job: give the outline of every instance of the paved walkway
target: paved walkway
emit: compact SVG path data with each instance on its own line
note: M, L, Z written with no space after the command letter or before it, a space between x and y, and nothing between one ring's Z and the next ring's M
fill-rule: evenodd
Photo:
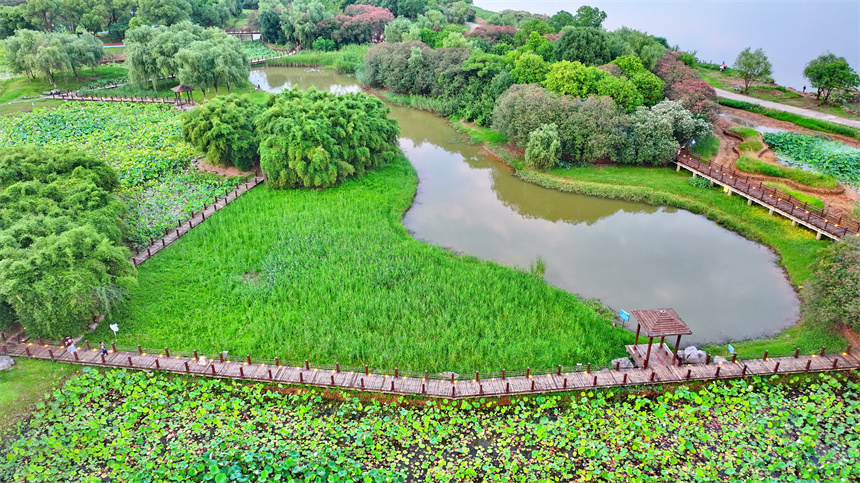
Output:
M823 120L851 127L860 129L860 121L848 119L829 114L811 110L763 100L748 96L715 88L717 95L724 98L756 104L771 109L796 114L801 116Z

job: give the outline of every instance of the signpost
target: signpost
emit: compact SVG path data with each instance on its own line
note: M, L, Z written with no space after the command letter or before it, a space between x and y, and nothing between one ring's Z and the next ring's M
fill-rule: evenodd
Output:
M110 324L109 327L113 332L116 340L116 338L118 330L118 324Z
M624 322L621 327L625 327L625 325L630 319L630 314L624 310L620 310L619 316Z

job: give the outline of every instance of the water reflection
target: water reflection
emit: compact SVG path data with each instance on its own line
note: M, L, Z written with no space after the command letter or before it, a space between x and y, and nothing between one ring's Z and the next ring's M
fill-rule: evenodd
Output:
M510 266L527 267L540 256L547 263L546 280L554 285L586 297L597 298L614 309L674 307L693 330L692 342L733 340L773 334L790 325L797 317L797 299L770 250L715 225L705 218L682 210L562 193L523 182L481 148L470 144L468 137L454 130L446 121L427 113L393 106L392 115L401 125L400 147L418 172L420 181L414 204L403 221L417 239ZM257 75L268 77L265 85L276 89L286 84L327 88L332 85L348 85L348 79L327 73L307 73L300 69L271 68Z
M351 80L342 76L338 76L335 71L297 68L267 68L258 68L251 71L249 78L250 82L266 92L278 93L288 89L297 88L303 90L313 86L320 90L326 90L339 95L343 94L360 92L362 88L353 81L344 83L343 80Z

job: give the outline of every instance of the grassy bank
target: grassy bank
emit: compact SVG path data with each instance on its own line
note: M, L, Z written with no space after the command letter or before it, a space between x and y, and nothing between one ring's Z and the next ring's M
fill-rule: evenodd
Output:
M21 427L20 436L1 447L0 480L37 482L82 481L311 481L383 483L425 481L448 482L483 481L549 482L558 481L856 481L860 474L860 442L853 435L860 409L858 373L750 379L681 386L663 394L641 387L636 398L618 390L581 392L566 396L545 396L456 402L403 399L380 401L361 395L312 389L307 391L251 384L114 370L101 373L94 371L70 381Z
M324 67L339 68L339 73L348 74L353 74L358 64L362 64L364 56L372 46L371 44L351 44L344 47L337 51L328 52L316 50L304 50L290 56L268 61L266 65L302 67ZM341 69L347 69L347 64L351 65L353 71L341 72Z
M17 363L12 370L0 371L0 439L6 437L15 424L28 416L34 405L46 395L56 384L61 383L69 375L80 371L80 367L76 366L45 361L17 358Z
M611 327L608 322L573 295L550 286L534 275L451 253L412 239L400 220L416 192L417 176L407 160L401 158L387 167L328 190L271 190L263 186L250 192L139 268L137 288L132 290L127 305L107 321L120 324L119 343L159 348L198 350L210 354L227 349L231 354L354 365L438 372L449 370L462 373L586 362L603 363L624 354L623 344L632 340L632 333ZM90 340L107 340L112 337L105 323Z
M739 170L746 173L761 174L777 178L783 178L790 179L798 183L806 186L822 188L834 188L838 187L838 182L832 176L803 170L798 168L792 168L768 163L746 156L742 156L736 160L736 165Z
M5 103L20 99L25 99L39 97L42 93L53 89L49 81L42 76L29 80L24 77L16 77L0 81L0 103ZM60 74L56 76L57 88L63 90L74 90L99 80L114 80L124 78L127 74L127 69L112 65L97 67L94 73L90 68L82 69L77 80L69 73Z
M837 134L860 139L860 129L857 129L823 120L810 118L791 113L766 108L755 104L723 98L719 98L719 103L730 108L740 109L764 115L771 118L792 123L796 125L808 129L828 133Z

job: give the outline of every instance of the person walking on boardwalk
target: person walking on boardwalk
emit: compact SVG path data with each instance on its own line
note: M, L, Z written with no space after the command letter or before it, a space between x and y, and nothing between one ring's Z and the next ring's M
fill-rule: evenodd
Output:
M102 355L107 355L108 353L108 352L103 341L100 344L100 350Z
M77 350L74 339L69 336L67 336L64 341L64 345L66 346L67 350L70 354L74 354Z

